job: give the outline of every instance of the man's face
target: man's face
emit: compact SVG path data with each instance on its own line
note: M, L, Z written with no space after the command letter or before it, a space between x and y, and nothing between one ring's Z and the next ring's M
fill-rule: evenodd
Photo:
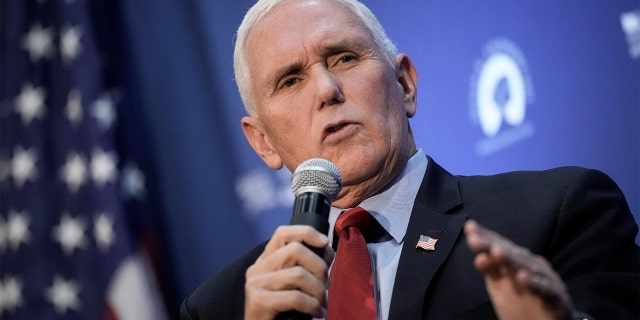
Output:
M246 54L250 72L250 84L256 107L256 118L243 118L243 129L253 147L270 167L277 169L284 164L291 172L302 162L310 158L320 157L336 163L343 177L343 190L334 205L350 206L377 192L402 170L406 161L416 149L408 127L408 120L415 112L415 80L407 86L407 72L398 71L386 60L375 44L372 36L356 16L336 2L327 0L297 0L284 2L277 6L256 25L246 40ZM397 63L403 69L410 65L410 73L415 77L413 66L406 56L399 56ZM407 60L400 64L403 57Z

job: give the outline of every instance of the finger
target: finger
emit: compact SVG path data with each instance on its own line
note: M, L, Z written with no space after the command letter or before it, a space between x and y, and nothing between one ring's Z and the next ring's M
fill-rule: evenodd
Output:
M507 239L492 231L483 227L473 220L469 220L465 225L464 228L467 243L470 249L479 255L480 257L476 263L476 267L487 272L496 268L498 264L502 264L505 257L511 250Z
M247 296L245 303L246 318L255 319L262 318L269 319L273 319L276 315L287 311L294 310L317 317L325 317L325 309L317 299L299 290L283 290L279 291L257 290L247 291Z
M251 273L264 273L289 268L295 266L300 266L308 270L318 278L324 280L326 277L328 266L327 262L302 243L298 242L292 242L279 248L268 255L263 254L251 268Z
M322 309L326 304L325 298L326 282L326 268L323 276L319 278L306 269L301 266L295 266L274 271L264 272L261 265L257 263L247 269L245 285L245 293L247 301L247 308L259 308L258 315L271 314L276 314L283 311L294 310L317 315L322 315L318 308ZM325 263L313 253L313 257L323 264ZM286 300L274 300L273 296L280 297ZM286 291L289 295L281 295ZM303 246L298 243L297 246Z
M520 283L527 288L541 299L548 310L557 315L564 315L570 312L573 308L571 300L562 281L559 277L553 270L546 271L533 271L525 269L521 269L518 274L517 278Z
M565 288L563 281L557 273L550 267L546 261L542 261L537 264L533 264L531 268L522 268L519 272L519 280L533 292L541 296L554 295L561 295Z
M517 268L530 265L531 260L536 257L526 248L518 245L494 231L486 228L478 224L471 219L465 226L465 230L468 235L466 240L470 243L469 245L475 252L488 252L492 258L510 265Z
M512 244L508 244L496 248L496 259L503 261L508 267L513 272L517 273L517 283L520 288L524 288L539 296L544 300L548 300L548 303L554 304L558 297L563 294L565 290L563 281L546 259L532 253L528 249Z
M263 274L252 274L247 276L246 286L254 289L257 288L269 291L277 291L298 290L311 296L321 302L324 300L324 293L326 288L324 279L320 279L305 269L299 266L293 267Z
M516 270L522 268L526 268L529 266L535 265L537 261L536 255L532 254L527 248L517 245L506 239L494 242L490 250L491 256L498 261Z
M480 226L477 222L473 220L468 220L465 224L463 229L466 236L467 245L468 245L470 249L476 253L486 251L490 248L490 243L483 237L481 233Z
M491 250L492 247L508 240L497 233L493 231L482 226L473 220L470 220L465 223L464 227L464 231L467 239L467 243L470 248L475 252L485 252Z
M468 247L477 254L474 260L474 265L476 269L492 279L496 279L504 274L502 263L501 261L492 255L492 249L495 245L496 240L495 237L488 233L488 229L482 227L475 220L470 220L465 223L464 230Z
M519 246L497 233L478 224L477 222L470 220L465 226L465 231L470 248L479 253L474 262L476 268L492 278L505 276L514 277L520 268L532 265L535 260L535 256L526 248Z
M501 264L490 256L487 252L481 252L477 254L474 260L474 264L475 268L486 276L494 280L504 275Z
M262 254L258 259L268 255L291 242L301 242L313 247L320 248L324 247L328 245L328 237L314 229L313 227L302 225L292 225L290 226L282 226L278 227L267 244Z

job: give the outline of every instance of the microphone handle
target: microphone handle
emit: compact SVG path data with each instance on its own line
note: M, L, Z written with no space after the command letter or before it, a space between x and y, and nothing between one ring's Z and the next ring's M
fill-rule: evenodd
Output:
M293 214L289 224L294 225L308 225L313 227L320 232L326 235L328 232L329 225L328 220L331 204L327 198L322 193L312 192L304 192L296 196L293 209Z
M292 217L290 221L290 225L308 225L313 227L318 231L326 235L329 228L328 218L331 204L323 194L314 192L305 192L296 196ZM297 311L291 310L278 314L275 320L309 320L313 318L309 315ZM308 247L322 258L324 255L324 248Z
M298 195L295 199L292 217L290 221L290 225L308 225L314 227L317 231L326 235L328 234L329 224L328 220L331 204L327 198L323 194L315 192L305 192ZM324 248L308 247L322 258L324 255Z

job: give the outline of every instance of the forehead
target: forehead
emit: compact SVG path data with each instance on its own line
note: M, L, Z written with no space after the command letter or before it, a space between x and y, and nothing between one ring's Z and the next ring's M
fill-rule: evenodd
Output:
M262 68L265 60L271 64L278 60L292 59L298 54L304 54L332 46L336 43L357 42L373 45L373 36L358 16L353 13L345 4L332 0L287 0L277 5L256 24L249 33L245 43L245 52L252 74ZM259 66L255 63L259 61Z
M366 29L360 19L351 9L347 4L337 0L285 0L274 6L265 16L263 16L255 25L249 35L250 38L252 33L261 37L266 36L286 36L296 32L301 33L307 36L309 32L321 26L327 27L334 26L342 28L349 26L351 28L362 28L366 33Z

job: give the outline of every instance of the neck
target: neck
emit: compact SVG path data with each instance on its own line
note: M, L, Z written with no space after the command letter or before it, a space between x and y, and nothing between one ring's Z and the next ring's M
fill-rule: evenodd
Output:
M378 174L370 178L351 185L344 185L337 199L333 202L332 206L340 208L353 208L357 206L366 199L382 192L390 187L406 166L408 161L417 151L417 150L414 144L410 153L408 153L400 159L393 161L393 169L384 174ZM384 172L386 170L379 170L380 173Z

